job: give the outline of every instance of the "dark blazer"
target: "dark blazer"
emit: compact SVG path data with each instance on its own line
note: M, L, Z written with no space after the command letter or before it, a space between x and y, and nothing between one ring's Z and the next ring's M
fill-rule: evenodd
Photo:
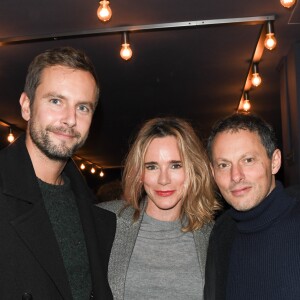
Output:
M0 151L0 293L0 299L11 300L21 299L46 300L53 300L72 299L72 296L62 258L49 218L46 212L37 180L25 143L25 136L22 136L10 146ZM73 161L71 159L66 166L64 172L70 179L72 188L76 197L79 212L85 237L88 254L89 258L93 289L91 299L112 299L111 293L107 279L108 262L116 227L116 219L114 214L94 206L92 202L92 195Z
M231 248L236 231L236 224L228 213L228 211L222 214L217 220L214 226L210 236L207 255L206 267L205 276L204 299L207 300L225 300L226 296L226 291L227 277L229 265L229 260Z

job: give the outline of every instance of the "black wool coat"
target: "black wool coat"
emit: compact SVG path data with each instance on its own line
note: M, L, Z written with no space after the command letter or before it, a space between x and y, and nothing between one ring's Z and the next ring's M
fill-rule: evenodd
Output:
M0 299L11 300L21 299L46 300L72 300L72 295L62 257L49 218L45 209L37 179L25 143L24 135L8 147L0 151ZM92 281L91 299L102 300L113 299L107 280L107 271L109 256L115 233L116 219L114 214L93 205L93 196L78 169L72 160L68 160L64 172L69 177L77 203L86 243L90 266Z

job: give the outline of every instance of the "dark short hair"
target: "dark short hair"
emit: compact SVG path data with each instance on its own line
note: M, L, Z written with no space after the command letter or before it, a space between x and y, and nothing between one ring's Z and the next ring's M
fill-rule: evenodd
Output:
M42 72L45 68L57 65L68 67L74 69L86 71L90 73L93 77L96 83L97 89L96 101L98 102L99 94L99 80L92 62L89 58L83 51L69 47L60 47L58 48L49 49L35 57L29 66L27 74L26 79L24 90L31 102L31 105L34 100L37 87L40 83L41 77Z
M274 152L277 148L277 141L275 132L271 125L258 116L253 114L247 114L237 113L226 117L216 122L212 129L209 137L207 143L207 149L210 160L212 160L212 145L217 134L225 131L236 132L242 130L247 130L251 132L256 132L259 136L262 144L266 150L268 157L271 158Z

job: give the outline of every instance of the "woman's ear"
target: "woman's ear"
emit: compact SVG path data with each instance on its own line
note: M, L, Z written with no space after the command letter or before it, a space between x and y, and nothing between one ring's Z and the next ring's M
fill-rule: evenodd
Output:
M30 100L25 92L23 92L20 97L19 101L21 108L21 112L22 116L25 121L29 121L30 117Z

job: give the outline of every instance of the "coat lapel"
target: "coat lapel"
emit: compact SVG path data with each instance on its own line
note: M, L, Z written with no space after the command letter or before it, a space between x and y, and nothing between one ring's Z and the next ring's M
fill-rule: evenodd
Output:
M205 267L207 250L209 237L212 228L212 224L206 224L200 229L193 232L194 239L196 248L196 250L200 266L200 270L202 278L204 279L205 275Z
M84 180L74 163L70 159L65 168L65 173L70 178L72 189L76 197L77 204L85 239L87 251L89 259L90 269L93 288L93 294L95 299L108 299L112 298L110 289L108 284L106 272L103 271L108 269L104 265L108 258L111 245L113 241L115 226L115 215L107 212L105 216L99 212L95 212L95 208L92 202L93 195L86 185L83 184ZM97 231L101 232L102 221L111 225L111 227L105 234L101 234L101 239L105 238L105 241L98 239ZM96 228L95 221L99 227L100 228ZM107 259L105 260L106 255Z
M72 299L71 293L66 273L60 251L49 221L48 216L42 203L35 204L32 209L11 222L12 225L26 246L29 248L33 255L54 283L64 299Z
M0 171L1 179L3 183L3 192L7 195L12 197L18 201L19 205L16 207L17 217L10 222L20 238L29 249L34 257L49 276L50 280L54 282L64 299L72 299L71 292L59 247L52 229L51 224L43 203L41 194L35 173L28 153L25 144L25 136L22 136L0 154L2 155L3 167Z
M122 211L121 215L117 219L117 227L114 241L109 262L108 274L108 278L109 282L111 288L115 299L124 299L125 282L130 260L133 250L138 234L141 224L142 218L146 204L142 203L143 207L139 219L135 222L133 222L133 215L134 211L132 207L128 207Z

